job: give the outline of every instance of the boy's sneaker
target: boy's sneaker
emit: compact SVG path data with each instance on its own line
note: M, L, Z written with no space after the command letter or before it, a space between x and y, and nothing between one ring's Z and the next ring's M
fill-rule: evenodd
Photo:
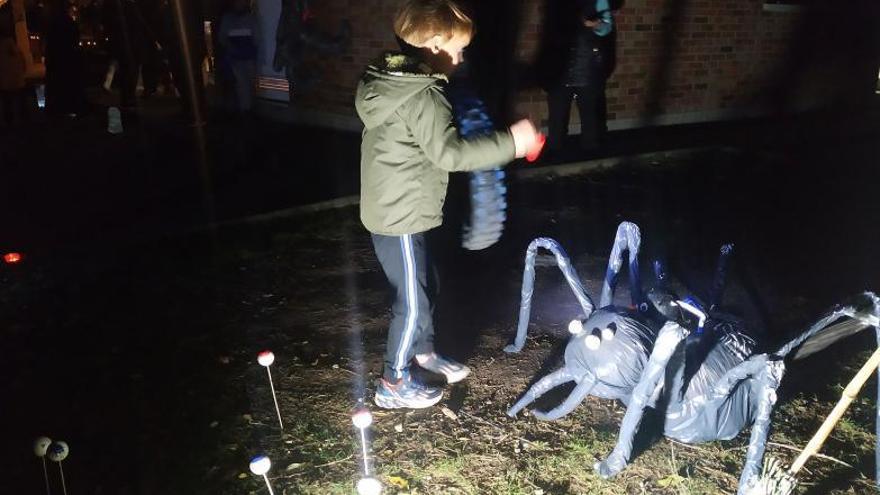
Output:
M447 383L455 383L464 379L469 375L471 371L469 367L461 363L443 357L434 352L426 354L416 355L415 360L419 366L431 372L445 376Z
M379 381L374 399L375 404L380 407L386 409L408 408L417 409L431 407L442 399L443 393L441 389L423 385L413 380L409 372L405 371L403 377L395 383L390 383L382 377Z

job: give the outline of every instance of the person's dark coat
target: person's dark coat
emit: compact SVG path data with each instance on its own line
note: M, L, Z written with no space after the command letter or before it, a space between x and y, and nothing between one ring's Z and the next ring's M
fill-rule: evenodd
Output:
M85 110L86 102L84 86L83 58L79 44L79 31L75 22L66 11L60 9L53 14L49 23L46 44L46 100L47 112L59 114L76 114Z
M596 18L595 0L556 0L545 4L545 20L537 67L539 84L546 89L562 86L587 86L598 80L603 80L609 76L615 64L615 31L605 37L596 35L593 30L583 25L583 18Z

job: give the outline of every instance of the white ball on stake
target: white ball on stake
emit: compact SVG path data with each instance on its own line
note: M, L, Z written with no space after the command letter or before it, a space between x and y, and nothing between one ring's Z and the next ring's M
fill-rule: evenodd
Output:
M264 350L259 353L257 357L257 362L267 370L268 377L279 424L281 430L283 430L283 423L271 374L270 367L275 362L275 356L273 352L269 350Z
M366 477L360 479L357 484L357 489L358 495L381 495L383 488L381 483L378 479L371 477Z
M268 479L267 474L271 467L271 462L268 456L263 455L259 455L250 460L250 469L252 473L258 476L262 476L265 482L270 495L274 495L271 485Z
M52 441L49 437L41 436L35 440L33 448L35 455L41 459L44 473L44 479L47 495L51 495L50 485L48 478L48 473L46 463L46 457Z
M363 407L357 409L352 416L352 424L359 429L364 429L370 426L373 421L373 417L370 411L367 408Z
M363 477L361 481L368 479L373 479L370 473L368 440L366 430L370 427L373 422L373 416L369 410L361 401L352 414L352 423L358 429L361 448L361 452L363 467ZM368 481L367 484L372 483Z
M253 474L260 476L264 475L270 470L271 466L271 462L270 458L264 455L260 455L253 458L250 463L250 469Z
M69 447L67 443L63 441L56 441L50 445L50 447L47 451L47 455L50 460L54 462L60 462L67 458L69 454Z
M36 439L34 443L34 452L37 457L45 457L50 446L52 442L50 438L43 436Z
M258 363L263 366L266 367L270 366L274 363L275 357L273 352L268 350L264 350L258 354Z
M52 461L58 463L59 470L61 481L63 494L67 495L66 487L66 483L63 470L62 461L68 457L70 448L67 443L63 441L57 441L52 443L47 451L47 457Z

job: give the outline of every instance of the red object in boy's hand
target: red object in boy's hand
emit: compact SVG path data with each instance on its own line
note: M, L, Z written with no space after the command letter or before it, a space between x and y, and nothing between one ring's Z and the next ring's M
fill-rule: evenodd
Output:
M534 146L528 151L525 157L528 162L533 162L537 160L540 155L542 151L546 141L546 136L542 133L538 133L536 137L536 141Z
M8 264L16 264L22 260L22 255L17 252L11 252L3 255L3 260Z

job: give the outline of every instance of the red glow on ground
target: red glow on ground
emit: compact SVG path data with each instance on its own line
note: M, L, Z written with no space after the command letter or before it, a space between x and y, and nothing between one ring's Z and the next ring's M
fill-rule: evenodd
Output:
M15 252L11 252L3 255L3 259L6 263L11 264L19 263L22 259L22 254Z

